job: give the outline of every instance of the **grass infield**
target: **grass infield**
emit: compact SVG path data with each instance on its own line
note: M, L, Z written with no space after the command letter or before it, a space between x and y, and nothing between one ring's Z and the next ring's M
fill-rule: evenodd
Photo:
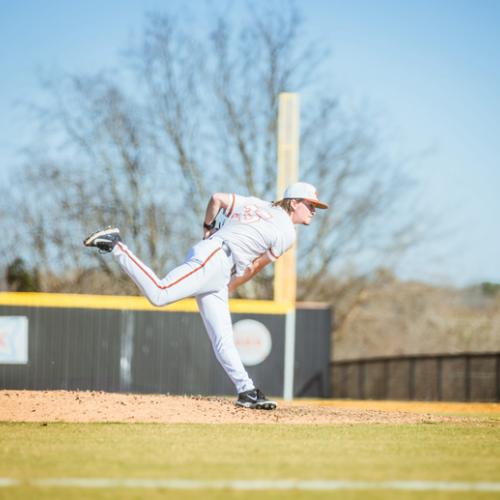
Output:
M275 479L379 481L412 480L419 481L500 482L500 427L498 419L484 418L466 422L400 425L371 424L343 425L310 425L156 424L0 423L0 477L29 481L45 478L113 478L120 479L271 480ZM247 498L258 494L259 498L316 498L369 499L394 498L403 499L500 498L499 492L396 491L374 490L350 491L261 491L257 492L224 490L178 491L155 489L99 489L59 487L55 488L22 485L0 488L0 498L194 498Z

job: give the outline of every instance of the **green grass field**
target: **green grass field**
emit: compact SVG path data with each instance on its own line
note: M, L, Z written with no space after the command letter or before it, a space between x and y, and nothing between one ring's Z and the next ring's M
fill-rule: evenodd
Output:
M0 488L0 498L193 498L245 498L257 495L261 498L304 498L381 499L500 498L500 492L482 492L367 490L317 491L245 491L223 490L183 491L162 489L38 487L26 483L40 478L78 478L236 480L273 479L394 481L393 480L483 482L500 482L500 427L498 419L485 418L466 423L446 423L399 425L272 425L114 424L20 423L0 423L0 478L17 478L26 484Z

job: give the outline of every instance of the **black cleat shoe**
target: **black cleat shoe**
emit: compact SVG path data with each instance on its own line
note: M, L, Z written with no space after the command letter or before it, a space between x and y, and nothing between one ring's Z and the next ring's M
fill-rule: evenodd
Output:
M241 393L238 395L238 399L235 404L242 407L252 409L274 410L277 406L276 402L267 399L263 393L258 389L253 389Z
M109 227L105 229L97 231L88 236L84 241L83 244L88 247L95 247L104 253L111 252L116 244L121 241L120 232L118 228L113 228Z

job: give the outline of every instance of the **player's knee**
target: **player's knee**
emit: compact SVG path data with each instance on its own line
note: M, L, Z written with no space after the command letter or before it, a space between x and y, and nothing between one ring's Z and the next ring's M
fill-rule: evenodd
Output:
M169 302L167 294L160 292L159 293L153 294L148 295L147 297L150 303L155 307L161 307L167 305Z

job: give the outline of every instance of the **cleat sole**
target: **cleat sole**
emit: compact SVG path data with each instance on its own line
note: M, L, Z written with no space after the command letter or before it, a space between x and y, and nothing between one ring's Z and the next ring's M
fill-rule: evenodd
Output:
M277 404L273 401L268 401L260 403L240 402L238 401L235 403L237 407L238 406L249 409L266 410L274 410L277 406Z
M94 244L95 240L104 235L113 234L120 234L119 229L115 228L114 229L108 228L110 229L100 230L95 232L88 236L83 242L84 246L94 246Z

